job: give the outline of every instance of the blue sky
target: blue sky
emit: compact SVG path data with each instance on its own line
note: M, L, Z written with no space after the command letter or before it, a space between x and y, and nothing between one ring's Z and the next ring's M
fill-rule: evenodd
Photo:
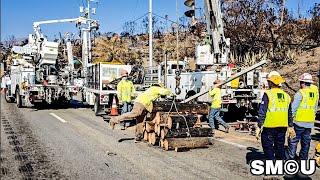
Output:
M1 40L6 40L8 36L13 35L18 38L27 37L28 33L33 33L32 24L35 21L54 19L73 18L79 16L79 7L86 0L1 0ZM97 14L95 18L100 21L100 31L103 32L114 31L121 32L124 21L132 20L148 12L148 0L100 0L97 9ZM170 19L176 19L176 0L153 0L153 5L154 13L164 16L168 15ZM55 24L42 26L43 33L52 37L60 32L76 32L75 24ZM298 2L300 2L301 12L304 13L316 2L320 3L320 0L287 0L286 4L290 11L297 14L297 8ZM183 4L184 0L179 0L179 11L182 17L185 8Z

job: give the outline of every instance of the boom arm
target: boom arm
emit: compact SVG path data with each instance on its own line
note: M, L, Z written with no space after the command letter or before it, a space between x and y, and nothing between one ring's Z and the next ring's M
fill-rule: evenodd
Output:
M221 58L227 58L228 55L230 51L229 47L230 45L230 40L225 38L224 33L223 22L222 17L221 4L220 0L204 0L205 12L207 24L207 32L210 38L210 44L212 48L212 53L216 56L214 57L218 59Z
M35 32L37 40L38 39L43 39L44 37L42 33L41 32L40 25L45 24L63 23L68 22L76 22L78 25L78 23L82 24L86 24L87 23L89 19L87 19L83 17L79 17L77 18L64 19L56 20L50 20L34 22L33 24L33 28Z

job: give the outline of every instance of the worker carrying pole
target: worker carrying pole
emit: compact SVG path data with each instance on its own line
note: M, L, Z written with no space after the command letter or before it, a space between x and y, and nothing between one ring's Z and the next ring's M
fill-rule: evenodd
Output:
M277 71L271 71L268 76L268 85L270 89L265 92L263 96L259 111L258 126L256 130L256 136L259 140L261 134L261 141L263 149L265 155L268 160L276 160L274 159L285 160L285 138L287 130L290 138L294 138L295 134L293 127L293 123L291 107L291 99L289 95L281 89L282 83L286 82Z
M109 123L111 128L114 129L115 124L117 124L129 119L134 120L132 119L136 119L136 128L135 137L136 135L135 141L137 142L142 140L143 136L143 123L145 116L148 112L152 112L153 106L153 102L162 96L172 96L173 94L170 89L164 87L163 84L159 83L158 84L154 84L148 89L144 92L139 95L135 101L133 108L131 112L125 113L120 116L114 117L111 118Z
M117 96L119 100L120 104L122 104L121 114L123 114L131 111L132 109L132 105L133 99L135 96L135 88L132 82L128 78L128 71L124 70L122 70L121 73L122 78L120 82L118 83L117 88ZM125 122L121 123L122 130L126 129L125 128Z
M299 154L299 158L303 160L307 160L310 147L311 137L311 131L314 126L316 113L318 105L319 96L319 92L317 87L313 84L312 75L308 73L304 73L299 77L300 85L300 90L295 94L293 103L292 104L292 108L294 124L294 129L296 133L296 137L288 140L288 153L289 159L294 159L296 155L297 147L300 140L301 148Z
M221 95L221 91L220 86L216 86L221 83L219 82L221 81L218 80L214 81L214 87L210 92L209 90L209 95L211 96L213 100L212 101L210 111L208 118L210 127L214 130L213 131L214 133L215 125L215 120L217 120L219 124L220 124L225 127L225 132L228 133L230 128L228 124L224 121L220 115L221 104L222 102Z

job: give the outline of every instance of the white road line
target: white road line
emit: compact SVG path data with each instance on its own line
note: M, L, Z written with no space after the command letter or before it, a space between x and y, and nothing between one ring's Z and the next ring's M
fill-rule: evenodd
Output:
M63 123L64 123L68 122L66 121L60 117L58 116L54 113L50 113L50 115L54 117Z
M215 140L229 144L240 148L245 148L245 149L248 147L237 143L232 142L217 138L215 138Z

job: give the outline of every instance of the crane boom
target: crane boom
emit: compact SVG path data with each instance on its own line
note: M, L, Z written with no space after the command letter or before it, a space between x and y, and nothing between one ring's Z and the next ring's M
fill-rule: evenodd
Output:
M76 18L62 19L52 20L38 21L33 23L33 28L35 32L37 40L38 39L44 38L43 34L41 32L40 25L47 24L63 23L70 22L74 22L78 24L86 24L91 21L89 20L91 19L88 19L83 17L80 17Z
M224 31L223 22L223 18L222 20L223 15L221 9L221 1L219 0L204 0L205 14L207 23L207 33L210 39L209 43L211 46L211 50L217 62L221 62L222 61L218 59L224 58L228 58L230 51L230 42L229 38L225 38Z

